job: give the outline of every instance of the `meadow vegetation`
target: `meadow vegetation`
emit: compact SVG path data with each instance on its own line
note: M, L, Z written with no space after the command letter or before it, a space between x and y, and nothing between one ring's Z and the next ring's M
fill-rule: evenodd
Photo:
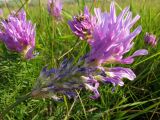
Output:
M30 120L28 119L36 120L55 120L68 119L81 120L85 119L92 120L128 120L132 119L149 120L157 120L160 116L160 50L160 43L158 42L156 48L145 44L144 40L144 36L147 31L156 35L158 41L160 34L160 7L159 9L160 1L158 0L116 0L116 9L118 14L124 7L129 6L134 15L139 14L142 18L134 25L134 29L138 25L142 25L142 32L134 40L135 44L131 51L127 55L132 54L136 50L140 48L144 48L148 50L149 54L146 56L138 57L132 65L120 65L118 66L129 67L134 71L137 76L134 81L124 80L125 84L123 87L118 86L114 88L112 84L104 84L99 87L99 90L101 95L99 99L93 100L88 97L90 93L84 90L77 91L78 95L77 99L70 100L65 96L63 96L65 102L56 102L51 99L35 99L24 101L5 115L4 120ZM30 61L22 60L18 54L8 51L4 44L0 43L0 111L2 111L8 106L24 95L31 91L36 79L39 75L42 68L47 64L50 68L57 67L64 57L70 58L74 58L75 62L79 57L87 53L90 49L86 42L79 40L71 31L68 24L68 20L72 20L72 16L81 13L85 5L87 5L92 13L94 7L99 7L103 10L109 10L110 1L102 1L100 0L95 3L93 2L85 2L85 0L75 0L74 2L64 3L63 12L62 11L63 20L58 22L54 21L52 17L48 13L46 4L42 2L44 0L39 0L38 4L32 5L20 3L16 3L15 6L3 6L4 13L4 17L8 16L11 10L17 10L23 7L27 14L27 19L32 21L32 23L36 23L36 50L34 50L40 54Z

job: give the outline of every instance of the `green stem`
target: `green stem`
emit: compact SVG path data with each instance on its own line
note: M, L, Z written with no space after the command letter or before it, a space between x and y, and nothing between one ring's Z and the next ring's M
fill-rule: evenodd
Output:
M31 99L31 93L29 93L19 99L17 100L15 100L17 101L6 108L6 109L1 112L3 113L0 113L0 119L1 119L11 110L17 106L22 102L28 100L30 97Z

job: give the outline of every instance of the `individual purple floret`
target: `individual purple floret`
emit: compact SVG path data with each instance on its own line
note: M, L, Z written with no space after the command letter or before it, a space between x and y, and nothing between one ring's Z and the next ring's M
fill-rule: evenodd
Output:
M136 77L136 76L133 71L129 68L118 67L108 68L104 67L100 69L103 71L103 75L102 73L101 75L98 79L100 80L98 81L101 81L105 83L112 83L115 87L116 85L123 86L124 84L123 79L125 78L131 80L131 81L135 79Z
M155 45L156 47L157 43L156 36L152 34L148 33L146 33L144 39L147 44L149 44L154 47Z
M35 47L35 33L36 35L35 29L35 25L32 24L31 21L27 21L26 18L26 14L24 10L23 10L14 15L13 13L7 17L9 18L5 20L2 20L1 24L0 37L0 38L7 48L8 49L15 52L22 53L25 59L29 59L33 58L33 51Z
M92 22L91 18L92 19L88 9L86 6L84 9L84 14L78 15L79 16L74 16L72 21L69 21L68 23L73 33L77 36L82 40L87 39L87 40L91 38L92 26L93 26L91 20Z
M110 7L110 11L109 13L105 12L104 13L98 8L94 9L95 15L97 19L97 23L95 25L92 36L93 36L93 40L90 41L91 50L89 56L89 62L92 61L93 61L97 64L101 65L103 63L114 63L116 62L125 64L129 64L133 63L134 59L134 57L148 54L147 50L142 49L137 51L132 55L126 58L123 57L124 55L125 54L130 51L130 50L133 46L134 43L132 42L135 37L141 32L141 26L138 26L132 33L130 29L132 28L132 27L140 17L139 15L138 15L132 19L132 13L130 12L128 7L126 8L117 16L116 15L114 2L112 2Z
M58 20L62 19L61 18L62 8L63 6L61 1L59 0L48 0L48 12L49 12L51 16L53 16Z

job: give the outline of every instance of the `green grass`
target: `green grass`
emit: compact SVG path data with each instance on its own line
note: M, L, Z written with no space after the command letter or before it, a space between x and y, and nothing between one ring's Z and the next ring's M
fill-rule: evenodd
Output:
M13 109L8 112L4 117L5 120L46 120L57 120L66 119L81 120L85 119L92 120L128 120L132 119L149 120L157 120L160 116L160 88L160 46L159 44L154 48L145 44L143 39L146 32L154 33L159 40L160 32L160 10L159 6L160 2L159 0L127 0L117 0L117 12L119 13L121 9L126 6L130 5L133 15L140 14L141 18L135 27L140 24L143 29L140 35L136 37L134 47L129 54L138 49L144 48L149 50L149 55L142 57L138 57L132 65L123 65L123 66L132 68L138 77L134 81L124 80L126 84L122 87L116 87L114 92L112 92L113 85L107 84L102 84L99 88L101 96L99 100L92 100L88 97L90 93L86 91L77 91L78 97L74 100L68 100L64 95L64 102L55 102L50 99L34 99L23 102ZM77 39L72 33L67 24L67 21L73 17L71 16L80 13L84 7L85 1L77 0L72 4L65 3L63 13L63 21L56 23L48 14L46 7L43 5L41 0L37 6L25 6L27 13L27 18L36 24L36 50L40 53L36 58L29 61L21 60L19 55L8 52L2 42L0 45L0 111L2 111L8 106L16 101L19 97L24 95L31 91L34 84L42 68L47 64L51 67L57 67L59 62L63 59L64 56L77 58L88 51L88 47L86 43ZM98 1L95 7L100 7L104 10L109 10L109 6L110 2L102 2ZM14 7L9 7L10 10L16 9L17 10L23 5L19 3ZM9 11L7 7L3 7L6 16L8 15ZM86 4L93 10L94 4L91 2Z

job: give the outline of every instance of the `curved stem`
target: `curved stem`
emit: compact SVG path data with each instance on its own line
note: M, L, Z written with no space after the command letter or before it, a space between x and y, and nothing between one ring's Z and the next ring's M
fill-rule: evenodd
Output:
M5 115L6 114L15 107L19 105L20 103L29 99L30 97L31 99L31 93L29 93L19 99L17 100L16 101L16 102L7 107L7 108L0 113L0 119L2 119Z

